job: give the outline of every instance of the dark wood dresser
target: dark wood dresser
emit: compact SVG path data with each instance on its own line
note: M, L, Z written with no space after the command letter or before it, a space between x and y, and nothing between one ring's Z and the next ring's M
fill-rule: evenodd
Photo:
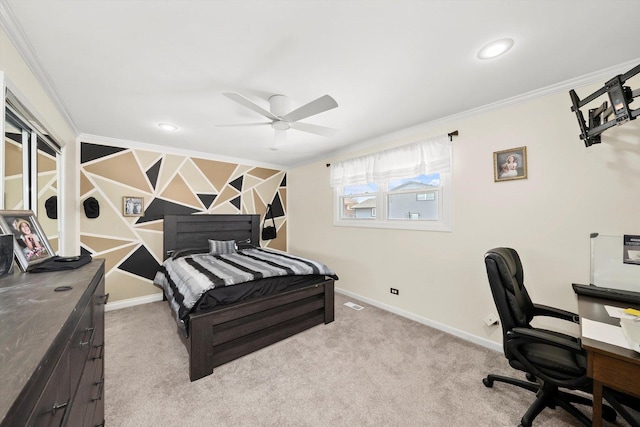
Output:
M0 426L104 426L104 308L109 296L105 295L104 260L97 259L75 270L32 274L19 272L0 278L0 384Z

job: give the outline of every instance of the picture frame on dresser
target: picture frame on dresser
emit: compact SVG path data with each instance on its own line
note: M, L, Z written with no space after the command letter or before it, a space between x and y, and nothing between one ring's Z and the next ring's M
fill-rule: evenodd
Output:
M53 249L50 244L33 211L29 210L0 210L0 234L12 234L14 238L13 244L14 250L14 256L21 271L27 271L34 266L53 257L55 254Z

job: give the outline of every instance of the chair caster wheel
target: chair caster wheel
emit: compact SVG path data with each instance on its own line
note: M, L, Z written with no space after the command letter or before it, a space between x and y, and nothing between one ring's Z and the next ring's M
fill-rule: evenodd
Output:
M491 388L493 385L493 380L491 380L488 378L483 378L482 382L487 388Z
M529 373L527 373L526 376L527 380L531 382L537 382L537 380L535 376Z

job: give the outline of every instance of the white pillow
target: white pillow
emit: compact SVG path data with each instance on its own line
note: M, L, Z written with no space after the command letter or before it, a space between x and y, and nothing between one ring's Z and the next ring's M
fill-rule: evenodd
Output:
M222 241L209 239L209 254L214 255L231 254L236 252L236 244L235 240Z

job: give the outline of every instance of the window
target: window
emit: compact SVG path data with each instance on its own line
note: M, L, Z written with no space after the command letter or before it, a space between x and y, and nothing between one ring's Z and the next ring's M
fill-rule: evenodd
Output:
M450 142L447 138L445 143L441 139L418 143L349 160L332 165L332 184L335 196L335 207L334 224L342 226L393 228L441 231L451 231L451 201Z
M375 211L378 188L377 184L373 183L369 184L345 186L339 199L339 204L341 212L340 217L344 219L360 219L375 218Z
M438 193L441 192L440 185L440 173L424 175L403 179L394 180L389 183L389 190L386 195L387 207L387 214L388 218L393 220L402 219L438 221L440 216L439 212Z

